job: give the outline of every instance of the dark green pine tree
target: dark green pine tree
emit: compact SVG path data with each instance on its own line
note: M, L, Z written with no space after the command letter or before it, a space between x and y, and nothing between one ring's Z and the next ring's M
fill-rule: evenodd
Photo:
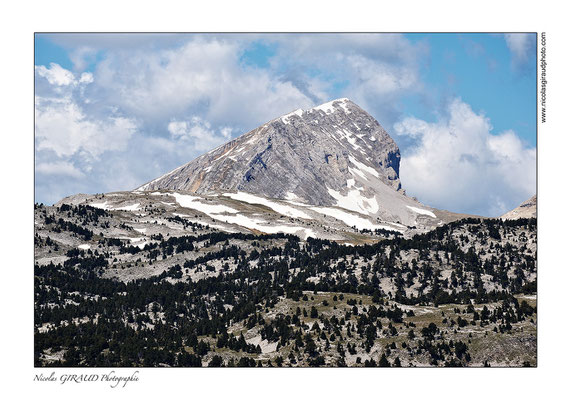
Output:
M386 354L385 356L384 352L379 361L379 367L390 367L390 364L386 357Z

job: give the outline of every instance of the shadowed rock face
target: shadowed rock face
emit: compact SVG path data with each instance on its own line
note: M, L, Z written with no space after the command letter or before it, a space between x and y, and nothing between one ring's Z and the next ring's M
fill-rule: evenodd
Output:
M359 195L370 198L380 191L377 185L381 184L397 192L402 192L399 176L400 153L397 145L379 123L365 111L348 99L339 99L308 110L297 110L267 123L209 152L163 176L142 186L136 190L155 190L159 189L182 190L202 194L224 191L242 191L279 199L297 199L314 205L334 205L338 202L331 191L346 195L352 189L359 189Z

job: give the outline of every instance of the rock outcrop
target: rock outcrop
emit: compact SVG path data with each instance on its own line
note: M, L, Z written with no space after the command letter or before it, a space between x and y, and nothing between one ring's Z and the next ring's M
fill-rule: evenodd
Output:
M535 195L530 198L514 209L502 215L500 218L505 219L533 218L537 218L537 196Z

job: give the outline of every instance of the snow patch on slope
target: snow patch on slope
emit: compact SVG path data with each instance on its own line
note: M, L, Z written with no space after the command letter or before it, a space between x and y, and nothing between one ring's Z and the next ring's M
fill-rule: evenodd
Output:
M212 215L213 218L226 223L233 224L260 231L269 234L283 232L283 233L296 234L303 232L304 240L309 236L316 237L316 235L314 231L310 229L296 226L280 225L264 225L265 221L251 218L244 215L234 215L228 216L216 215Z
M298 109L286 115L285 115L280 118L283 123L288 124L290 124L289 123L288 119L293 116L296 115L300 117L302 116L303 112L303 110L302 109Z
M295 218L312 219L311 217L302 211L292 207L275 202L262 197L255 196L255 195L243 192L238 192L236 193L225 193L224 195L236 200L245 202L251 204L258 204L263 205L275 211L280 214L289 216Z
M112 210L127 211L138 211L140 208L140 203L137 203L127 206L115 208Z
M346 106L345 102L349 100L346 98L341 98L339 99L333 100L329 102L322 104L311 109L310 111L318 110L322 111L326 113L330 113L335 111L335 106L334 108L333 103L335 103L339 104L344 111L348 113L350 112Z
M429 216L435 218L436 218L436 215L432 212L431 211L418 208L417 207L407 206L407 207L416 213Z
M330 216L341 221L349 226L354 226L358 229L370 229L368 230L383 229L397 231L399 230L388 225L380 225L374 224L369 220L344 211L335 208L325 207L311 207L310 209L317 212Z
M89 204L89 206L105 210L115 211L113 210L122 211L135 211L139 210L140 203L136 203L134 204L122 207L117 207L115 208L110 205L107 204L107 200L103 203L93 203Z
M362 196L360 190L357 189L349 190L346 196L343 195L339 192L332 189L328 188L328 192L337 202L336 206L363 214L376 214L379 210L379 205L375 197L369 199Z
M105 203L93 203L89 204L89 206L105 210L109 210L112 208L106 203L108 202L103 202Z
M378 178L380 177L379 173L373 168L366 165L360 162L350 155L348 157L350 162L356 166L359 170L360 172L364 171L369 173L369 174L373 175Z
M280 225L264 225L265 221L251 218L247 216L240 214L235 209L222 205L207 204L200 202L198 197L176 193L172 193L178 203L183 207L194 209L204 213L213 219L230 224L235 224L247 228L271 234L280 232L293 234L297 234L301 233L305 240L309 236L316 237L315 232L310 229L296 226ZM307 214L301 212L290 207L271 202L265 199L245 193L227 193L226 195L230 197L237 196L236 200L247 202L254 202L254 204L261 204L261 201L265 201L272 206L285 211L282 214L286 212L285 207L289 213L293 210L299 214L305 215L310 218ZM216 228L226 230L224 227L216 226ZM224 213L236 215L221 215ZM199 223L205 223L201 221Z
M180 206L197 210L206 214L212 216L211 214L229 213L234 214L238 213L238 211L232 208L223 205L207 204L200 202L198 197L193 196L189 195L185 195L178 193L173 193L173 195Z

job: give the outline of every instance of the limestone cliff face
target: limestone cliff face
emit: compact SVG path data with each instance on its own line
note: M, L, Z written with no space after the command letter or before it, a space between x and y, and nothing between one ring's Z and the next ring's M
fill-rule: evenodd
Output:
M376 212L378 208L373 198L389 190L395 194L404 195L399 178L400 152L398 146L384 129L372 116L348 99L338 99L308 110L298 110L273 120L142 186L136 190L155 190L159 189L180 190L203 194L224 191L242 191L279 199L297 200L316 205L336 205L345 198L361 197L361 207Z

